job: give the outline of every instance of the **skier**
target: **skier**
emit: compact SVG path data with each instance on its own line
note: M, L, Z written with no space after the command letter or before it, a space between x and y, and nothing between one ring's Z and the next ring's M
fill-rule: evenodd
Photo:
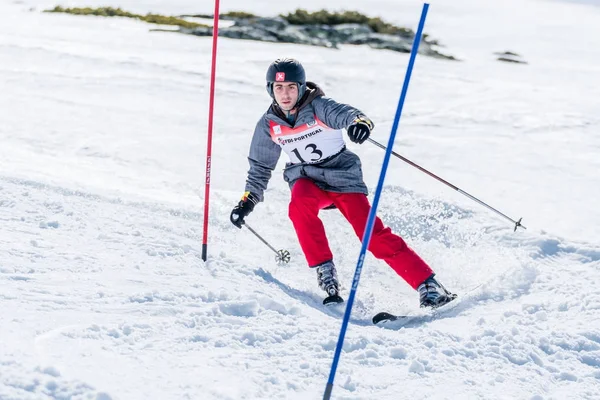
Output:
M318 215L321 209L337 208L352 226L361 241L370 209L359 157L346 148L343 135L346 128L350 141L361 144L366 141L374 127L373 122L359 110L326 97L319 85L306 81L304 67L296 59L282 58L275 61L269 66L266 76L266 88L273 101L270 107L257 123L251 143L248 160L250 165L244 195L230 215L230 220L237 227L241 229L245 219L253 210L256 204L264 200L263 195L282 150L288 155L289 159L283 174L291 189L291 200L289 206L289 215L309 267L316 270L319 285L328 295L324 303L344 301L339 295L339 286L337 274L323 224ZM385 227L380 219L376 218L368 249L376 258L384 260L400 276L419 293L421 307L439 307L455 298L435 278L432 269L398 236L392 233L390 228Z

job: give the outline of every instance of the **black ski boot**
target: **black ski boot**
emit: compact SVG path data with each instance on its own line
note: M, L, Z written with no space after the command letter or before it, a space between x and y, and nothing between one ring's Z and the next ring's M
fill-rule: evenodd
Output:
M457 296L451 293L435 279L433 274L422 283L417 289L420 296L420 308L437 308L446 304L455 299Z
M327 293L328 297L323 300L323 304L326 305L332 303L342 303L343 299L339 295L339 285L337 277L337 273L333 261L328 261L315 267L317 272L317 276L319 287Z

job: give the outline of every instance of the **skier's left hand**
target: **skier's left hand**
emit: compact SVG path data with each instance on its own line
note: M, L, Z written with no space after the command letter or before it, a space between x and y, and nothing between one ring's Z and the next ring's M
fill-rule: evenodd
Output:
M373 122L368 118L364 116L358 116L353 122L347 129L348 136L352 142L360 144L364 143L370 135L371 131L374 127Z

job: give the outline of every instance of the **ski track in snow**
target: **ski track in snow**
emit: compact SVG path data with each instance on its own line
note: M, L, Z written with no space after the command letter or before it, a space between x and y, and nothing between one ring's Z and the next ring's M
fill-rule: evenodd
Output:
M322 397L345 307L324 308L314 273L306 267L286 214L289 190L275 175L267 192L269 198L247 220L270 242L291 252L290 265L276 266L272 253L247 230L233 228L227 218L239 196L247 166L248 122L262 113L264 63L282 52L298 52L302 59L321 68L311 71L338 100L370 106L383 138L390 123L388 103L396 101L399 71L407 56L349 46L335 53L328 49L223 40L215 120L221 121L215 147L208 262L201 261L203 146L197 128L205 125L210 40L175 35L148 33L148 26L136 21L42 14L27 8L57 5L46 0L0 4L9 17L0 28L1 77L0 116L0 390L1 400L48 399L136 400L141 399L283 399L302 400ZM588 82L598 65L585 58L575 66L567 63L595 50L596 35L568 45L569 56L545 65L543 40L551 40L555 22L568 17L556 2L545 2L544 20L532 25L536 35L516 30L504 34L527 49L530 71L488 64L476 58L476 48L494 28L460 46L468 25L456 13L471 21L484 15L491 5L465 0L459 3L439 4L428 25L446 33L451 48L472 57L463 64L420 59L399 145L438 171L485 192L484 197L536 221L529 230L513 233L510 225L477 205L438 191L439 184L408 173L395 163L382 195L379 216L433 266L444 285L466 297L439 318L387 329L370 325L371 317L379 311L419 314L417 295L383 263L367 255L335 383L334 398L347 400L452 399L597 399L600 392L600 289L600 251L594 217L600 214L588 200L597 198L598 139L589 132L598 127L598 90ZM322 213L336 259L343 297L347 298L358 254L358 239L336 210ZM187 1L122 1L131 11L172 10L204 11ZM382 152L365 146L359 150L367 183L377 181ZM418 6L377 1L403 22ZM591 28L596 8L590 8L571 29ZM381 63L376 79L367 74L373 63ZM498 15L515 14L509 1ZM254 2L248 7L270 7L273 2ZM227 114L231 108L241 111L237 119ZM242 59L245 75L236 73ZM522 9L524 19L534 11ZM545 232L534 226L552 226Z
M237 262L224 252L204 264L200 257L199 215L187 210L178 210L155 204L131 202L5 177L0 179L1 221L10 234L3 236L2 247L11 249L0 267L3 308L19 308L19 314L1 321L3 334L21 345L3 355L2 368L19 378L2 375L1 388L8 398L62 398L188 398L242 399L269 398L314 398L327 377L343 311L319 307L321 298L310 274L298 280L289 277L299 265L284 267ZM600 330L596 325L600 295L576 290L577 283L564 282L563 266L571 261L570 273L575 277L591 267L598 270L597 253L572 243L538 237L514 254L520 261L490 281L440 319L391 331L367 323L376 310L359 299L370 291L369 278L364 278L344 347L338 392L339 398L398 398L393 393L403 393L404 398L422 398L435 392L434 381L462 381L462 385L445 389L447 397L487 397L493 387L507 397L528 393L541 396L548 392L559 398L561 393L593 398L593 388L600 376ZM450 216L444 204L430 216L450 225L472 214L458 209ZM214 221L215 235L223 239L230 228L222 221ZM498 242L509 254L516 246L501 235ZM406 379L417 380L419 390L402 387ZM87 384L60 380L61 376L73 376ZM580 323L563 324L574 313ZM236 375L236 386L226 383ZM26 367L14 359L29 360ZM107 391L96 395L92 387ZM16 235L23 241L5 240ZM399 196L411 196L404 191L397 190Z

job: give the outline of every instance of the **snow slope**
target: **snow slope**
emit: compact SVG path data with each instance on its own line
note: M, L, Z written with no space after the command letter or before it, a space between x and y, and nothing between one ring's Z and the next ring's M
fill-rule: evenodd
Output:
M209 262L201 261L202 211L211 39L147 31L151 26L137 21L40 13L57 4L44 0L0 3L0 178L0 399L310 399L322 397L344 309L324 309L313 272L307 269L287 216L288 189L276 170L264 202L247 221L274 246L291 251L292 263L277 267L269 250L247 231L234 228L227 220L243 189L247 167L246 156L253 126L270 102L262 85L267 65L282 54L302 59L310 79L320 83L328 95L361 108L376 121L375 139L386 143L409 56L348 45L340 50L229 40L220 40L213 157ZM417 295L383 263L368 256L336 380L335 399L595 399L600 391L600 291L594 284L600 277L599 161L600 91L594 81L600 71L600 8L584 4L532 0L499 4L462 0L449 3L433 2L425 29L465 62L454 63L418 57L395 150L515 218L523 217L528 230L514 233L509 223L396 159L391 162L379 215L432 265L446 286L468 296L443 319L394 329L373 328L368 321L376 311L417 312ZM350 228L336 211L323 214L346 297L360 248ZM369 3L329 2L330 9L351 8L415 27L422 3L375 0ZM147 1L114 3L134 12L211 13L211 3ZM384 153L373 145L350 145L363 159L366 183L374 189ZM268 15L291 11L298 6L286 3L232 1L223 10L245 10ZM493 51L521 52L529 66L495 62ZM103 5L108 2L76 0L62 5ZM301 6L317 10L322 3L308 1Z

